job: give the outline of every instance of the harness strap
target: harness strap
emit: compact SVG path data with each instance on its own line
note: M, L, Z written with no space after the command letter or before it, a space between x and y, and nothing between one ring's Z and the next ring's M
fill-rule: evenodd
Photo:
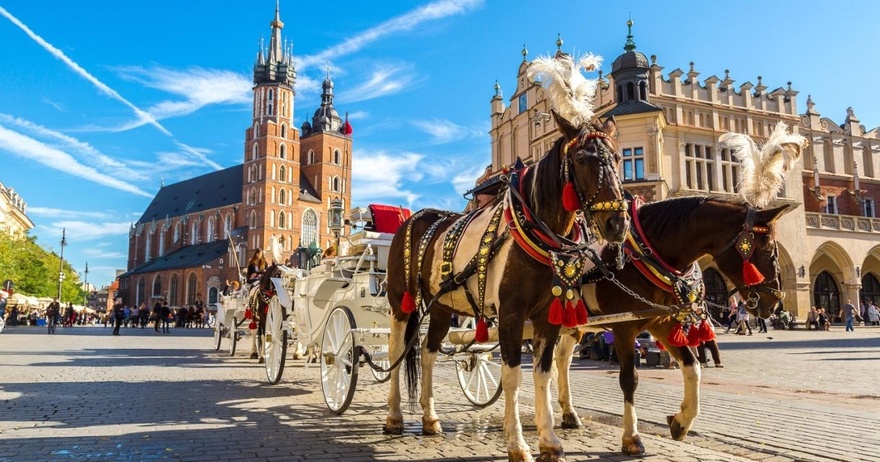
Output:
M443 247L442 262L440 268L441 278L446 279L452 273L453 267L453 259L464 231L480 209L477 209L459 218L448 230L444 240Z
M418 289L414 296L415 307L420 307L422 302L423 294L421 283L421 270L425 254L429 244L432 240L440 224L448 218L448 215L437 220L433 223L431 225L420 240L417 256L418 282Z

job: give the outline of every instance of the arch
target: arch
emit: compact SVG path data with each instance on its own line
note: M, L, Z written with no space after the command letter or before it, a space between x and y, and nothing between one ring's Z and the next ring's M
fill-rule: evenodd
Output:
M285 166L281 165L279 169L279 181L282 182L286 182L286 171Z
M173 237L173 243L177 243L181 236L182 223L179 221L175 224L174 228Z
M822 271L829 271L833 273L839 273L842 280L856 281L854 270L854 264L848 252L838 243L831 241L827 241L817 248L810 266L810 274L817 274Z
M152 297L162 297L162 283L160 274L156 274L152 286L152 294L151 292Z
M257 144L256 142L252 144L252 151L250 160L255 160L259 157L258 146L258 142Z
M875 305L880 304L880 282L874 274L869 272L863 275L861 281L862 286L860 294L862 302L872 301Z
M631 101L635 99L635 86L633 82L627 82L626 85L626 101Z
M786 293L786 301L791 300L797 300L797 270L789 253L786 248L777 241L778 257L778 262L782 286ZM793 305L788 308L793 311L796 307ZM764 275L769 278L769 275Z
M218 296L219 292L217 287L211 286L213 287L209 287L208 292L208 302L209 306L212 306L217 304L219 300Z
M341 165L341 152L337 149L335 149L333 153L333 163L337 165Z
M137 281L135 297L135 304L139 306L141 302L145 300L145 279L143 275Z
M703 271L703 278L705 286L705 300L709 302L708 307L709 314L715 319L720 321L724 317L723 308L728 306L727 296L728 288L725 280L718 271L713 268L709 268Z
M284 211L279 212L278 221L278 227L282 229L285 229L286 219Z
M284 159L288 158L287 157L287 154L286 145L282 143L279 148L279 158Z
M616 85L616 101L619 103L623 102L623 87L621 84L617 84L619 85Z
M158 256L160 257L164 255L165 245L165 227L163 226L160 230L158 237L159 242L158 245L159 246L158 251Z
M215 235L214 229L215 225L215 220L213 216L208 218L207 226L205 232L205 242L208 243L213 242Z
M195 303L196 296L197 292L197 278L195 272L191 272L188 277L187 281L186 296L186 305L189 305Z
M152 232L147 232L145 241L144 254L144 261L149 261L151 258L152 236Z
M256 139L259 135L259 122L255 121L253 125L252 138L252 139Z
M647 84L645 81L641 81L640 83L639 81L639 99L643 101L647 101Z
M320 245L318 234L318 216L313 209L309 208L303 213L301 229L301 239L300 246L307 247L313 242L315 242Z
M195 245L198 244L199 238L199 221L196 219L194 219L191 227L190 242L191 245Z
M315 163L315 153L311 148L308 152L307 157L307 164L311 164Z
M286 205L286 193L285 188L281 188L279 192L279 204L282 205Z
M177 273L173 273L170 280L169 289L168 303L171 305L176 306L179 301L178 292L179 294L179 282Z
M255 211L251 211L249 222L249 226L251 229L255 229L256 227L257 220L256 213Z
M287 136L287 127L286 123L282 123L281 126L281 130L280 134L281 138L286 138ZM285 145L282 145L282 149L284 146ZM282 158L284 158L283 156L282 154Z
M224 238L228 238L231 234L232 230L232 215L227 213L224 220Z
M824 308L830 319L835 319L841 305L840 300L840 293L838 283L830 273L826 271L822 271L817 276L813 286L813 301L814 305L820 308Z

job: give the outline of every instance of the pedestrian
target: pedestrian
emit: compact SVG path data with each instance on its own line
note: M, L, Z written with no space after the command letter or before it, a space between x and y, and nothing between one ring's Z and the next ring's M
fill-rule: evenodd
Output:
M736 315L738 306L733 297L731 297L729 301L729 306L726 321L727 319L725 333L729 333L733 325L736 320Z
M163 301L159 315L162 323L162 333L170 333L170 323L172 319L172 312L168 304L167 300L163 300Z
M818 311L816 306L812 306L807 316L806 323L808 331L814 326L819 331L818 315Z
M757 316L757 326L759 329L759 333L767 333L767 326L766 321L762 316L758 315Z
M145 301L140 304L138 313L139 317L138 323L141 329L145 328L147 324L149 319L150 313L149 307Z
M873 301L869 301L868 306L866 309L866 322L869 322L872 326L880 325L880 311L874 303Z
M739 335L745 335L747 329L749 337L753 334L749 322L749 314L745 306L745 303L740 299L737 309L736 315L737 329L735 333Z
M119 331L125 319L125 307L123 301L121 297L117 297L113 306L114 328L111 335L120 335Z
M854 318L857 313L856 308L852 305L850 300L847 300L847 302L841 309L841 314L844 319L846 326L845 330L848 332L854 332L853 322Z
M162 303L165 300L158 299L154 305L152 313L151 318L154 322L154 327L156 332L159 332L160 322L161 324Z
M824 308L819 308L817 313L817 325L819 330L826 331L830 331L830 322L827 314Z

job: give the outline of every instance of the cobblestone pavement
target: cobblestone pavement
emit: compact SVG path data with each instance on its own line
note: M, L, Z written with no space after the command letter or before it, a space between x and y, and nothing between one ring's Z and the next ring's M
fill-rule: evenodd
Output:
M175 330L166 336L150 330L124 329L121 336L110 336L110 328L84 327L61 329L52 337L40 328L15 327L0 334L0 461L86 460L287 461L314 460L379 461L505 461L502 425L503 400L481 411L469 406L459 390L451 364L438 365L437 407L447 433L429 438L420 434L418 413L408 413L406 432L401 436L382 435L387 384L377 383L363 368L352 406L342 417L330 414L323 403L317 368L290 360L279 385L267 385L262 369L241 350L235 357L212 350L209 330ZM831 332L777 331L749 336L720 335L724 368L703 370L702 412L686 442L670 440L664 418L677 410L682 393L680 371L642 368L636 402L647 455L639 461L826 461L880 461L880 389L880 329L862 328L851 334L835 327ZM574 359L573 387L584 428L558 431L569 460L621 461L633 459L619 454L622 401L615 369L604 363ZM524 374L523 411L526 438L536 452L530 374Z

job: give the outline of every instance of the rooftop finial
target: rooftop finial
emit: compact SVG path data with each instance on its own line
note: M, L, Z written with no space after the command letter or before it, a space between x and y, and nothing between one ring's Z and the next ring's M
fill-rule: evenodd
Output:
M563 40L561 39L561 35L559 32L558 35L556 42L557 48L560 52L563 44Z
M521 53L523 57L523 61L527 61L528 50L527 49L525 44L524 43Z
M495 95L497 97L501 97L501 88L499 83L498 80L496 80L494 85Z
M636 49L636 45L633 40L632 30L633 22L630 18L627 22L628 31L627 40L625 45L624 50L628 52Z

